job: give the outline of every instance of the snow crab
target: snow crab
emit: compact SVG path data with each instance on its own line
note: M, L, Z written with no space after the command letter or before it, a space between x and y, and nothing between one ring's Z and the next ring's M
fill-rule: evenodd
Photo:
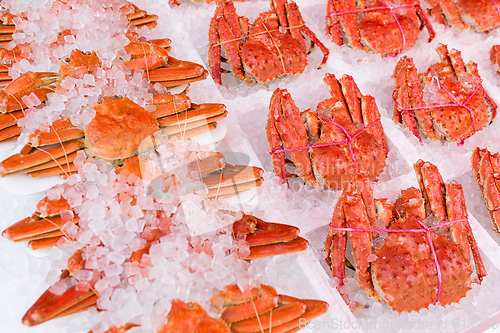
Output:
M415 43L424 25L429 33L429 42L434 39L435 33L426 14L418 3L410 0L403 0L400 5L395 5L395 1L350 1L328 0L327 5L327 32L336 44L343 45L344 41L350 46L385 55L395 55L408 48L412 47Z
M267 222L251 215L244 215L243 218L237 221L233 225L233 236L237 244L243 240L250 248L246 251L240 246L238 253L240 259L248 260L270 256L301 251L305 250L309 244L307 240L299 236L300 230L295 227L283 224Z
M498 175L500 172L500 153L492 153L486 148L482 148L477 147L472 153L471 158L471 163L473 175L477 182L484 199L487 208L489 213L493 231L500 233L500 202L499 179Z
M298 175L306 182L312 185L320 185L336 190L341 190L358 169L368 171L371 179L378 176L383 170L388 152L387 142L383 128L379 121L380 115L374 99L371 95L362 95L351 76L344 75L339 82L333 74L326 74L324 78L332 97L319 104L316 111L307 110L300 114L290 95L286 90L276 89L271 99L266 133L275 173L285 183L289 175L286 169L285 151L289 151L293 163L296 167ZM307 127L303 122L302 118L306 119Z
M49 126L47 131L38 130L31 134L27 143L20 153L11 156L0 163L0 175L5 176L26 173L32 177L43 177L56 174L68 175L78 170L73 163L78 150L86 149L87 155L105 160L118 162L137 155L139 148L145 139L150 137L161 128L165 128L165 134L188 138L217 126L217 121L225 117L227 113L224 104L193 104L186 95L153 95L153 103L157 109L152 113L126 98L118 96L106 97L94 105L96 114L84 130L74 127L67 117L56 121ZM143 147L148 150L153 147Z
M326 261L339 283L338 288L346 303L353 306L343 288L345 273L345 253L348 233L352 244L356 279L361 290L378 301L387 303L395 312L416 311L437 303L443 306L460 300L471 287L472 279L471 250L475 263L477 277L480 282L487 273L467 219L467 213L461 184L454 181L448 184L444 183L437 168L430 163L420 160L414 165L420 190L413 187L402 191L400 196L393 205L388 199L374 199L368 174L364 173L357 173L345 188L335 207L325 245ZM385 239L381 234L387 232Z
M311 45L317 44L324 55L320 68L326 63L329 51L306 25L295 2L288 0L271 0L271 10L261 14L250 27L247 17L237 16L232 0L224 0L218 2L215 14L211 21L209 31L209 63L214 81L222 85L221 72L226 71L221 69L221 52L223 47L227 56L234 76L248 84L263 83L276 79L284 75L302 73L307 65L307 51L306 43L303 33L311 39Z
M463 30L472 28L477 32L487 32L497 28L500 24L500 13L497 2L493 0L489 1L484 1L476 0L472 1L462 0L455 1L447 0L432 0L427 1L429 13L434 16L436 21L444 25L454 26Z
M432 139L455 141L462 141L495 120L497 106L481 85L482 80L477 70L477 64L471 61L465 65L460 52L453 49L450 53L446 45L440 44L436 50L440 57L441 62L431 65L425 73L417 74L417 70L412 59L405 56L398 61L393 76L395 80L393 96L394 104L394 118L396 122L404 124L421 142L421 134Z
M236 333L243 332L259 332L265 330L271 332L282 332L297 331L310 321L328 310L328 303L318 300L303 300L290 296L278 294L274 288L268 285L263 284L257 287L249 288L243 291L236 285L229 285L212 297L211 302L215 307L222 310L221 319L225 321L229 326L231 331Z
M2 236L15 242L28 241L28 246L34 250L42 249L57 246L74 240L66 232L66 223L70 222L77 226L80 219L78 215L73 209L70 203L63 197L57 200L49 200L46 196L37 204L35 213L11 225L2 232ZM203 158L198 158L185 166L188 175L195 171L201 176L200 180L208 187L207 199L225 199L243 192L261 184L263 170L259 168L250 166L234 166L226 163L224 155L220 153L214 152ZM239 221L240 229L235 224L234 233L241 239L248 238L247 242L256 247L252 252L248 259L303 250L308 246L307 241L297 236L299 232L297 228L278 224L269 224L256 218L252 217L244 221L247 227L243 229L243 222ZM132 158L121 166L116 167L116 173L126 176L133 174L142 177L141 168L138 164L136 159Z

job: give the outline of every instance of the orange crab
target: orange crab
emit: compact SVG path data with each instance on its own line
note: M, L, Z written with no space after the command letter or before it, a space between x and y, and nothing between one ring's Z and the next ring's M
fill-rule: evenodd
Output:
M247 254L240 247L238 254L240 259L250 260L270 256L301 251L306 250L309 244L307 240L299 236L300 230L295 227L283 224L267 222L251 215L244 215L243 218L237 221L233 225L233 236L236 241L244 240L249 247Z
M498 174L500 173L500 153L492 153L486 148L482 149L478 147L472 152L471 159L471 163L473 175L477 182L489 213L493 231L500 233L500 186Z
M463 30L472 28L477 32L487 32L497 28L500 24L500 9L497 2L494 0L459 0L455 1L447 0L427 0L429 13L434 16L437 22L446 25L458 27Z
M337 45L343 45L345 40L349 46L386 55L395 55L414 45L423 26L427 28L429 35L429 43L435 37L435 33L425 13L418 2L410 0L403 0L399 5L395 5L395 1L353 1L327 0L327 32Z
M184 95L153 95L153 104L158 108L152 113L124 97L106 97L94 105L95 116L84 130L74 127L69 119L65 118L58 120L49 126L48 131L42 131L38 130L31 134L27 145L17 154L13 155L0 163L1 175L5 176L22 173L26 173L33 177L43 177L55 174L63 174L67 175L77 170L73 163L77 151L85 148L89 156L117 162L137 155L141 143L158 131L161 127L165 128L165 134L176 135L187 138L213 128L217 125L216 121L226 116L227 112L223 104L192 104L189 98Z
M333 97L320 103L316 112L307 110L300 114L290 95L286 90L276 89L271 99L269 116L266 130L269 150L272 155L274 171L283 182L287 182L288 174L286 170L285 152L289 151L293 163L296 167L299 176L306 182L312 185L320 185L336 190L342 189L344 185L358 169L368 171L371 178L378 176L383 170L388 152L387 142L383 128L379 121L380 117L374 98L369 95L362 95L351 76L344 75L339 82L333 74L326 74L324 80ZM303 123L303 117L307 122L307 127Z
M1 235L14 242L29 241L28 246L34 250L42 249L60 245L73 240L65 231L64 225L69 222L78 225L80 218L74 211L70 203L63 197L56 200L49 200L46 196L38 203L34 214L15 223L4 230ZM203 158L197 158L184 166L189 174L196 172L200 175L200 179L206 186L208 191L206 199L225 199L261 185L263 169L250 166L234 166L226 163L224 155L214 152ZM270 224L252 217L247 218L235 223L234 234L236 239L244 239L253 247L251 255L240 259L252 259L260 257L304 250L309 243L304 239L297 237L299 232L297 228L278 224ZM116 173L126 176L133 174L142 178L143 176L139 159L129 158L120 166L116 166ZM170 177L170 171L165 173L164 177ZM166 187L165 192L170 190Z
M221 75L221 52L224 47L233 75L242 81L250 84L267 82L278 78L284 75L302 73L307 65L307 55L308 51L303 33L309 37L313 44L317 44L325 55L319 69L326 63L329 51L317 38L313 32L305 25L297 5L292 0L275 0L271 1L272 10L261 14L250 27L249 23L247 18L237 16L233 2L229 0L220 0L218 4L214 16L211 21L209 29L209 62L214 80L217 84L222 84Z
M421 191L413 187L401 191L401 197L393 204L387 199L374 199L368 175L364 173L355 174L336 204L325 245L326 260L339 284L338 288L347 304L352 305L343 288L345 273L345 254L348 232L352 244L356 279L361 290L378 301L387 303L395 312L416 311L437 303L443 306L458 301L463 298L471 287L472 280L471 251L475 262L477 276L480 281L487 274L467 218L467 213L461 184L454 181L448 184L444 183L436 167L430 163L419 160L414 166ZM449 238L435 229L446 230L450 233ZM388 232L385 240L378 232Z
M440 57L441 62L431 65L426 73L418 74L412 59L405 56L398 61L393 76L395 80L393 97L394 103L394 118L396 122L404 124L421 142L421 134L428 138L455 141L463 140L480 130L495 119L497 106L481 85L482 81L477 70L477 64L471 61L465 65L460 52L453 49L450 53L446 45L440 44L436 50Z
M212 297L211 302L215 307L222 310L221 319L228 323L232 332L260 332L264 330L271 332L296 332L306 324L313 319L327 311L328 307L328 303L318 300L303 300L290 296L278 294L274 288L268 285L263 284L257 287L242 290L236 285L229 285Z

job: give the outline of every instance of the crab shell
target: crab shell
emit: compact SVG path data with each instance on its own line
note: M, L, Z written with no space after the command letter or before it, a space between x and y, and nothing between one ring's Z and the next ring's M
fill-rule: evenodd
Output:
M404 48L409 48L413 46L417 40L421 29L421 21L429 31L429 42L434 38L435 33L425 13L419 5L412 6L399 9L395 9L394 14L388 8L384 10L384 4L380 1L371 2L365 1L347 1L329 0L327 6L327 33L331 35L335 43L339 45L343 45L343 36L345 36L348 45L368 51L373 51L382 55L397 54ZM355 13L344 13L349 11L362 10L381 7L381 9L367 11ZM401 5L415 4L413 0L402 0ZM393 1L384 1L389 6L395 5ZM337 13L339 15L328 16ZM404 44L403 41L403 32L404 34Z
M455 26L463 30L473 28L477 33L486 32L497 28L500 24L500 13L494 1L488 0L431 0L426 2L428 3L428 10L435 18L437 22L446 25Z
M116 97L107 97L99 103L94 104L94 108L96 115L84 130L87 150L91 156L95 156L107 160L112 160L128 158L136 154L138 148L144 140L160 129L157 119L152 114L130 100L128 98L115 96Z

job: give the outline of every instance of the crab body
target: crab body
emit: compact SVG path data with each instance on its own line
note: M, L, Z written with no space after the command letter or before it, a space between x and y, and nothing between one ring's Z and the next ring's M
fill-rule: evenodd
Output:
M356 279L360 287L367 295L387 304L395 311L400 312L418 311L438 302L443 306L458 301L465 296L472 283L471 275L472 271L471 260L473 255L477 275L480 281L486 274L478 248L468 222L462 186L454 181L448 184L444 183L436 167L430 163L419 160L414 166L421 191L413 187L403 191L393 206L387 199L374 199L367 173L360 173L354 176L336 204L325 246L326 260L342 287L346 275L344 263L348 231L352 244ZM448 226L441 226L438 233L427 225L432 219L438 223L453 222ZM388 233L386 238L381 238L378 232L383 230L395 230ZM345 292L339 289L346 303L353 305ZM342 230L351 228L359 230Z
M335 43L339 45L344 45L344 36L349 46L385 55L392 55L400 53L404 49L412 47L417 40L421 29L421 24L425 25L430 35L429 42L434 38L435 33L425 13L419 5L410 0L403 0L400 8L391 1L382 2L378 1L359 1L329 0L327 4L327 34L331 35ZM389 7L394 6L394 10Z
M421 141L421 134L429 138L453 141L460 141L472 135L493 121L496 115L497 105L488 95L482 87L476 64L472 62L465 64L459 51L455 50L449 52L446 45L440 44L436 50L441 58L441 62L431 65L427 72L419 75L412 59L405 56L401 58L395 68L393 76L395 80L393 97L395 102L394 111L394 121L404 124Z
M297 5L293 1L283 0L275 0L271 2L272 10L261 14L250 27L248 19L237 15L232 1L225 0L219 2L209 29L209 61L213 77L216 83L222 84L221 77L221 52L223 47L226 53L234 76L243 81L250 84L256 83L264 83L278 78L284 75L302 73L307 65L307 49L303 33L307 35L313 43L318 45L324 54L323 61L320 66L321 68L326 62L329 52L309 28L305 25Z
M271 98L270 109L266 131L270 151L272 155L274 172L286 183L288 175L286 169L285 153L280 151L284 146L288 149L298 149L290 151L290 155L299 175L303 180L312 185L320 185L336 190L342 189L344 185L358 169L368 171L372 179L379 175L384 167L388 149L384 131L379 121L380 115L373 96L361 94L352 77L345 75L339 82L333 74L327 74L324 79L333 97L320 103L315 113L308 109L301 114L286 90L277 89ZM306 119L307 126L302 122L302 118Z

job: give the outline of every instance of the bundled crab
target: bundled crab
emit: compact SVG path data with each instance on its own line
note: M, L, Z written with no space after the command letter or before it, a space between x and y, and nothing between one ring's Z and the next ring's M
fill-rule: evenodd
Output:
M428 0L428 10L438 23L445 25L457 27L463 30L472 28L476 32L488 32L497 28L500 24L500 9L496 0L492 0L480 1L476 0L472 1L462 0L455 1L449 0Z
M441 62L431 65L425 73L417 74L417 70L412 59L405 56L398 61L393 75L395 80L393 97L394 105L394 118L396 122L404 124L421 142L421 134L432 139L455 141L462 141L494 121L498 107L481 85L482 81L477 69L477 64L473 62L464 63L460 51L453 49L450 53L446 45L440 44L436 50L440 57Z
M409 0L403 0L399 6L395 1L349 1L327 0L327 32L336 44L343 45L345 40L349 46L385 55L395 55L414 45L423 26L427 28L429 35L428 43L434 39L435 33L424 10L420 7L420 3Z
M359 173L353 177L336 204L325 245L326 260L339 284L338 289L346 302L355 308L344 288L347 236L351 239L354 260L351 264L355 267L355 277L360 288L367 295L380 302L387 303L395 312L416 311L438 303L443 306L455 302L459 302L466 294L474 280L472 276L471 256L474 260L477 277L480 282L487 273L468 221L462 186L454 181L445 185L437 168L430 163L419 160L414 166L420 190L413 187L401 191L401 195L393 205L388 199L374 199L369 179L367 173Z
M306 110L301 115L290 95L286 90L276 89L271 99L266 133L273 164L274 172L285 183L290 175L286 169L286 160L285 153L289 152L298 174L307 184L324 186L336 190L341 190L354 174L361 170L367 171L372 179L379 175L384 167L388 152L388 146L384 131L380 121L380 115L374 98L369 95L362 95L352 77L347 75L343 76L339 82L333 74L326 74L324 80L333 98L320 102L316 111ZM307 119L305 125L302 119Z
M303 33L311 39L311 48L315 43L320 48L324 55L320 68L326 63L329 51L317 38L315 34L306 26L297 5L292 0L275 0L271 1L272 10L262 13L250 26L247 17L237 16L232 0L219 1L214 16L211 21L209 31L209 61L214 81L222 85L221 73L228 71L221 68L222 50L225 51L233 75L242 81L251 84L257 83L261 84L278 78L284 75L302 73L306 68L308 50Z

